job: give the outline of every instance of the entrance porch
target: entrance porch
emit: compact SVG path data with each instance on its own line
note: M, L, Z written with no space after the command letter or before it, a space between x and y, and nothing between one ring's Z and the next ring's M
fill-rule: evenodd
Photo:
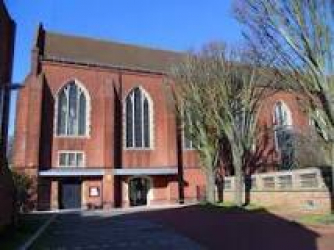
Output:
M102 193L103 189L103 177L104 171L97 169L83 169L69 168L65 169L58 168L39 172L38 191L38 209L41 210L75 209L88 208L102 208L103 204L103 197Z
M170 204L175 203L179 200L178 193L178 188L179 188L177 176L177 169L175 168L126 168L114 169L115 181L119 183L119 189L121 200L119 206L124 207L143 206L147 206L159 204Z

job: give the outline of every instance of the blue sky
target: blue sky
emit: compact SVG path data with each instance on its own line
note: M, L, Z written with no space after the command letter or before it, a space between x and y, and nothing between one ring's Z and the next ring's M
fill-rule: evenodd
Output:
M10 13L17 24L13 82L22 82L29 71L30 65L30 55L31 47L38 23L42 22L46 29L62 33L99 38L166 49L179 50L195 49L208 42L222 40L229 43L237 43L241 38L240 26L233 18L231 7L231 0L209 0L205 1L195 0L117 0L97 0L93 1L83 0L4 0ZM11 106L10 134L13 133L15 102L15 94Z

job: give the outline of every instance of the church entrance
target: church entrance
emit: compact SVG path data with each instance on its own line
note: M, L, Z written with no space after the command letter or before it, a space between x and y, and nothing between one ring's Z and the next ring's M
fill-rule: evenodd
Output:
M150 181L148 178L142 177L136 177L129 180L129 194L130 206L136 206L147 205L148 199L148 194L150 187Z
M61 209L76 209L81 208L81 182L78 180L67 179L69 180L62 180L60 183L59 188L60 186L59 195L59 204Z

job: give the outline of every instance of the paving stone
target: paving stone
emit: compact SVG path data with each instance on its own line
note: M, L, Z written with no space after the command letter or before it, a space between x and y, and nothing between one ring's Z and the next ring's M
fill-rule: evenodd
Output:
M196 250L202 248L194 242L162 226L146 220L119 215L115 216L111 214L102 216L91 213L89 217L79 213L73 214L65 214L59 215L55 222L50 225L49 229L37 240L32 249L43 249L58 250L73 249L77 250L110 249L148 249L152 250L157 249L180 249L185 250L189 249Z

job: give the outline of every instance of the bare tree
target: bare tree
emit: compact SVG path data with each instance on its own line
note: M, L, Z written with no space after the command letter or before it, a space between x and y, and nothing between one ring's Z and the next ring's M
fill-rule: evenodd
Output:
M319 136L315 129L311 127L312 128L308 128L294 129L292 139L293 155L293 161L294 167L299 168L317 167L321 168L326 167L330 165L330 157L329 152L330 152L327 148L328 144L321 138Z
M260 69L251 65L240 64L243 60L243 53L227 49L225 45L216 43L205 47L200 52L189 54L184 61L174 68L172 78L175 84L174 91L179 117L187 127L184 130L188 139L192 140L199 154L202 167L206 177L206 197L208 202L215 202L215 177L220 164L221 151L226 147L230 149L233 168L236 177L235 200L237 205L242 206L243 180L243 171L256 140L257 124L257 111L265 91L257 87L257 83L261 82L261 76Z
M332 173L334 177L334 80L333 76L334 70L333 59L334 31L333 33L334 9L334 1L324 0L235 0L235 6L236 14L238 19L245 24L247 28L246 33L253 46L257 49L259 57L268 59L269 58L290 83L290 88L298 88L303 91L305 99L304 104L310 116L314 119L319 132L323 139L332 145Z

